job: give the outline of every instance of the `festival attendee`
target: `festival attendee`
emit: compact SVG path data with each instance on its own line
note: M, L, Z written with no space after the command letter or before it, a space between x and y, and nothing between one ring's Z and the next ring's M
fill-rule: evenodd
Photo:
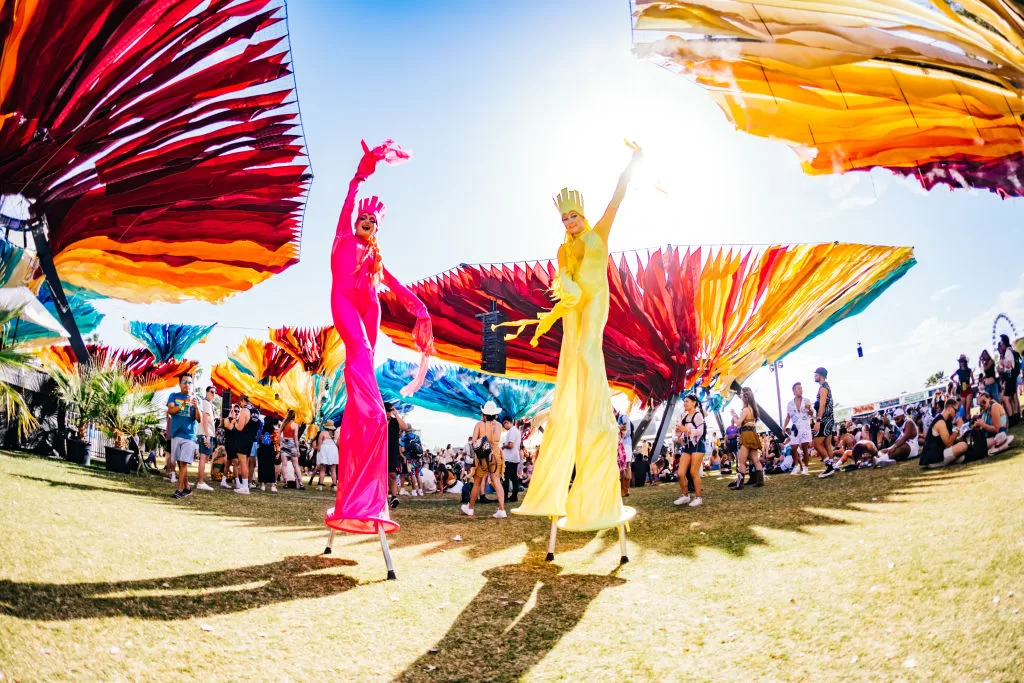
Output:
M238 398L233 410L225 422L227 429L232 429L235 433L232 441L234 445L234 454L237 459L237 466L241 476L236 478L235 492L241 494L249 494L249 478L251 470L249 464L249 459L254 442L256 427L247 395L242 394Z
M823 366L815 369L814 380L819 386L813 408L815 417L813 436L814 447L820 457L825 463L827 472L832 467L833 451L833 437L836 433L833 408L833 398L830 386L827 381L827 371Z
M472 438L474 446L475 459L473 477L473 486L468 503L462 505L461 510L465 515L474 516L475 512L474 507L481 492L485 490L485 482L489 480L495 491L499 508L492 516L499 519L507 517L504 505L504 490L501 482L505 460L500 454L501 425L496 421L501 410L493 401L489 401L481 408L482 418L475 426Z
M317 490L322 491L325 472L329 472L332 480L331 490L337 490L338 478L339 451L336 439L336 430L333 420L327 420L322 431L318 435L316 444L318 472L319 476Z
M227 451L223 445L218 445L215 449L211 457L210 464L210 476L216 479L224 480L227 467Z
M557 518L560 529L588 531L617 526L634 517L635 509L623 506L617 466L618 430L609 407L612 403L603 351L604 330L609 313L608 239L618 208L624 199L634 167L641 157L639 146L632 145L634 152L601 219L592 228L585 216L582 194L564 187L555 200L566 234L557 256L559 271L551 287L558 304L535 321L519 321L519 329L532 322L538 323L532 345L560 319L564 325L554 397L544 441L544 457L539 460L523 504L515 513Z
M177 490L172 496L177 499L183 498L192 494L192 490L188 485L188 465L193 462L198 448L196 440L196 426L199 415L199 401L192 393L193 381L192 375L186 372L179 376L179 391L170 393L167 402L167 414L170 419L171 457L177 468Z
M420 480L422 484L422 490L421 495L439 492L438 485L434 471L428 467L424 467L420 474Z
M1002 404L1012 426L1019 420L1020 408L1017 385L1021 370L1019 358L1011 346L1008 335L1002 334L998 343L997 349L1000 357L998 365L999 373L1003 383L1002 392Z
M423 496L423 490L420 478L420 472L423 462L423 449L421 439L416 433L411 424L406 424L407 428L402 438L401 444L410 487L409 496Z
M982 411L981 417L973 422L972 428L985 432L989 454L998 454L1008 449L1014 440L1014 436L1008 434L1008 417L1002 404L995 402L986 394L980 394L979 399L979 405Z
M621 489L620 494L624 498L629 496L629 487L632 476L632 466L634 458L631 434L631 426L627 417L623 414L616 411L616 418L619 429L619 456L618 460L620 485Z
M958 400L951 398L944 402L943 409L933 420L927 432L926 441L920 455L919 463L921 467L935 468L948 466L964 456L968 449L968 444L958 438L958 430L959 424L953 422L958 406Z
M295 420L295 411L289 409L281 426L280 435L280 446L282 465L286 462L290 464L295 477L296 487L303 490L300 458L300 454L297 437L298 433L298 425Z
M503 426L506 431L501 447L504 461L504 476L502 484L506 502L517 502L520 488L520 481L519 472L522 458L521 454L522 442L521 431L511 419L506 417L503 422Z
M737 453L739 448L739 416L733 411L729 426L725 430L726 446L725 451L726 455L731 456L729 459L735 459Z
M792 421L793 425L791 441L793 463L792 474L808 474L808 468L812 443L811 422L812 409L809 402L803 398L803 392L801 383L797 382L792 387L794 398L788 402L783 427L784 432Z
M197 433L199 460L197 482L195 488L202 491L214 491L212 487L204 481L206 465L214 450L214 439L216 434L213 401L216 396L216 389L212 386L207 386L204 398L200 400L199 411L199 420L197 426Z
M752 389L745 387L741 390L740 395L743 405L740 415L739 440L739 452L737 460L737 480L729 484L729 488L736 490L742 490L748 469L748 462L753 462L755 470L751 475L750 483L754 486L764 486L764 479L763 466L760 456L761 442L758 436L756 424L759 418L759 413Z
M900 435L891 446L882 450L881 455L889 459L900 461L918 457L919 453L919 431L916 424L912 419L908 419L903 409L897 409L894 414L894 420L900 431Z
M683 399L684 411L682 418L680 434L682 438L682 446L679 459L678 474L682 495L674 501L674 505L687 505L692 508L702 505L702 466L706 447L705 440L706 433L705 416L702 406L696 394L689 394ZM691 501L689 490L688 477L694 488L694 496Z
M958 369L952 374L951 379L955 386L955 389L962 402L967 407L968 413L973 405L974 397L973 393L975 382L973 370L969 366L969 362L968 357L962 353L958 359Z
M354 219L355 201L360 185L375 172L378 162L394 163L410 157L390 140L371 150L363 143L363 155L348 190L340 216L331 253L332 284L331 295L332 320L345 346L344 378L348 397L338 437L341 476L334 508L329 511L325 521L330 528L353 533L390 533L399 527L390 517L388 495L388 462L391 452L388 418L374 372L374 355L381 316L378 290L384 285L416 320L412 337L422 354L417 374L411 383L402 389L403 396L412 393L422 385L428 368L427 355L433 348L431 321L426 306L384 267L377 241L379 223L385 213L383 205L376 196L361 200Z
M993 400L1001 403L1002 397L1001 386L997 378L997 365L989 353L987 348L980 353L979 362L981 371L980 384L982 390L988 393Z
M266 491L269 483L271 493L278 493L276 486L277 474L276 466L278 459L278 452L275 444L274 433L277 423L277 418L268 415L264 420L262 428L258 435L257 454L258 467L257 467L258 479L261 491Z
M389 494L388 502L391 509L398 506L400 501L399 497L401 486L401 477L406 468L406 463L401 452L401 432L408 429L408 425L390 402L385 402L384 407L387 418L387 458Z

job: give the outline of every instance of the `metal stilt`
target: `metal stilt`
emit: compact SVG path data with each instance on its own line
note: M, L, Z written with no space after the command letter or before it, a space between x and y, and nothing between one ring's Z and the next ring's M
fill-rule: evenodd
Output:
M377 524L377 529L381 544L382 550L386 564L387 570L387 580L396 580L397 578L393 565L389 547L383 527L379 524Z
M552 517L551 521L548 545L547 554L545 560L549 562L554 561L554 552L555 548L557 531L556 518Z
M627 546L625 528L624 524L618 525L620 545L620 564L626 564L629 560L627 550Z
M332 547L335 533L335 529L331 529L329 533L327 544L323 554L328 555L332 553Z

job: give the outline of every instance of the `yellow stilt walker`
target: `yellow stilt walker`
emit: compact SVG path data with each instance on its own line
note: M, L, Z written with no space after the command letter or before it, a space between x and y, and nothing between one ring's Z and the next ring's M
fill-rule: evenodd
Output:
M538 324L531 345L559 319L563 320L563 335L552 408L531 482L521 507L511 511L515 514L545 516L552 520L547 559L552 561L557 528L573 531L592 531L619 526L623 562L627 561L624 525L637 514L635 510L622 504L617 463L618 430L613 414L603 351L603 335L609 312L608 259L608 237L618 208L625 195L634 166L642 156L639 146L629 143L634 152L631 161L621 175L614 194L603 216L593 228L586 221L581 193L565 188L555 199L567 236L558 253L559 272L552 289L557 302L553 309L532 320L504 323L520 329L508 338L516 337L527 324ZM576 474L570 490L569 484L574 465Z

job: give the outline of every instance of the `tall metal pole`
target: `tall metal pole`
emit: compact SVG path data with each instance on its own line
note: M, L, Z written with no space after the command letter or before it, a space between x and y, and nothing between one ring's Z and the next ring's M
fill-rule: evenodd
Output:
M779 375L780 365L778 361L774 361L772 365L774 369L776 388L777 392L778 412L778 417L779 425L783 423L781 400L780 384Z
M657 433L652 460L657 460L660 456L664 441L669 428L678 396L674 394L665 402L665 411L659 428Z
M91 360L73 314L66 298L63 287L56 270L47 235L47 225L45 215L32 221L31 228L35 244L37 258L41 269L49 286L60 321L69 335L69 343L77 359L80 364L89 364Z

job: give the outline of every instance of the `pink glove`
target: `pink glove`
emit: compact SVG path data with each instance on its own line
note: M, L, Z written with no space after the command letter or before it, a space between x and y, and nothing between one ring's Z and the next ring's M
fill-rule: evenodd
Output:
M411 155L389 139L371 150L364 141L360 141L364 152L357 168L356 177L364 180L374 173L378 162L383 161L388 164L393 165L401 163L409 159Z

